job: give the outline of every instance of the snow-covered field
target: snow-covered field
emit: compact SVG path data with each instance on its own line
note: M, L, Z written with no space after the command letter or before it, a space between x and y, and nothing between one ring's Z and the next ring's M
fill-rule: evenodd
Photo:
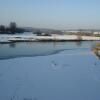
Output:
M76 50L67 50L60 52L56 54L46 56L28 57L12 59L4 60L0 60L0 100L100 100L100 61L96 57L91 51L90 49L78 49Z
M0 42L5 42L18 41L38 41L45 40L49 41L50 40L55 41L55 40L59 41L63 41L64 39L64 41L71 40L81 40L79 39L84 40L100 40L100 37L97 37L93 36L95 37L91 36L80 36L82 37L75 35L59 35L45 36L38 36L31 34L27 35L29 34L19 34L21 35L17 34L19 35L0 35Z

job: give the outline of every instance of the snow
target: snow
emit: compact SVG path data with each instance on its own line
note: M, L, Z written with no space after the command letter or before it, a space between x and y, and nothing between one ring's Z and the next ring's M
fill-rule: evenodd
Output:
M5 60L0 60L0 100L100 100L100 63L98 59L93 54L90 49L79 49L77 50L67 50L60 52L56 54L46 56L28 57L20 58Z
M54 40L52 41L58 40L56 41L63 40L79 40L79 36L75 35L59 35L45 36L38 36L31 34L17 34L15 35L0 35L0 42L5 42L18 41L34 41L47 40ZM81 40L100 40L100 37L90 36L81 36Z

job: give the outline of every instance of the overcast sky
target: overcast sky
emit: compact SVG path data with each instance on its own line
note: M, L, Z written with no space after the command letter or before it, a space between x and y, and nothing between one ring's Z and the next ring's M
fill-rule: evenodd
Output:
M86 28L100 29L100 0L0 0L0 24L8 25L11 21L15 21L19 26L23 26L43 28L47 28L62 29L82 29Z

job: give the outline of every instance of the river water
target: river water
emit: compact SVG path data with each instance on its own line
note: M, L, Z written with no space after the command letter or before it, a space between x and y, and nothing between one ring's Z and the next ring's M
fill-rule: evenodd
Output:
M92 51L92 47L94 46L96 42L30 42L26 43L22 42L22 43L1 44L0 45L0 100L100 100L100 60L95 55Z

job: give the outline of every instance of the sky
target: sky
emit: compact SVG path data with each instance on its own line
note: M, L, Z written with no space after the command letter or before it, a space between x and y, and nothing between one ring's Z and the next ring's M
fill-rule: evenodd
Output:
M67 29L100 29L100 0L0 0L0 24L7 25L9 25L10 22L16 22L18 26L25 27L30 27L43 28L58 29L62 29L66 30Z

